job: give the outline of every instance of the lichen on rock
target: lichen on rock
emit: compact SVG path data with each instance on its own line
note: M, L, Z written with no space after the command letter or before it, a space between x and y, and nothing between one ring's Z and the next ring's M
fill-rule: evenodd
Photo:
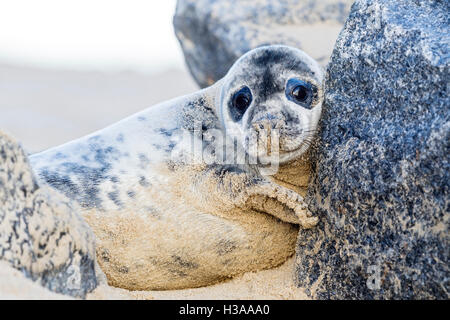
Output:
M27 277L39 283L52 291L77 297L83 297L97 286L97 281L95 269L95 238L93 232L80 216L77 205L62 195L47 187L38 185L30 166L26 155L18 143L6 134L0 132L0 259L21 272Z
M324 110L320 126L318 146L314 154L314 176L308 192L310 211L320 214L320 222L317 228L300 232L297 250L297 284L308 289L311 296L321 299L449 299L449 188L450 122L448 86L450 61L448 53L450 43L448 14L450 6L448 1L360 0L355 3L335 46L327 71Z

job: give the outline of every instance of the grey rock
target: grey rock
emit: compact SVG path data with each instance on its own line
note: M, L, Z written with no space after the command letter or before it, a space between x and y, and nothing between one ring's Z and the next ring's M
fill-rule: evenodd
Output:
M207 87L223 77L234 62L243 54L250 50L259 46L271 44L283 44L300 48L324 65L328 60L336 38L347 16L352 0L282 0L278 1L260 0L178 0L175 15L173 21L176 35L179 40L184 53L187 65L196 82L202 87Z
M23 149L11 138L0 131L0 259L21 272L27 277L55 292L82 298L97 286L97 281L95 269L95 236L89 227L79 215L78 207L68 199L47 187L38 185Z
M318 145L314 152L315 163L314 172L307 199L311 210L319 214L321 221L316 229L301 231L298 242L296 273L298 286L308 288L309 295L321 299L422 299L449 299L449 171L450 142L449 53L449 1L362 0L355 3L335 46L326 75L324 114L320 125Z

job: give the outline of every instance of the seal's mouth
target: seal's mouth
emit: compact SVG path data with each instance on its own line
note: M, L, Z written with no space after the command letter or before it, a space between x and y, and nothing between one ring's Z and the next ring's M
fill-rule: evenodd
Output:
M290 140L288 141L280 141L273 137L267 136L257 140L254 146L248 142L245 148L252 159L257 159L258 164L268 164L272 163L283 164L301 156L305 152L309 149L313 136L303 134L299 136L295 141Z
M304 147L305 144L308 143L308 137L304 137L301 131L294 134L290 134L292 138L286 138L284 133L282 131L280 139L280 133L272 134L269 129L267 135L259 135L256 142L261 153L266 153L269 157L272 153L287 154L295 152Z
M265 120L253 122L250 130L246 132L243 146L251 160L255 163L255 158L258 164L266 164L275 163L280 164L288 162L299 157L308 149L311 144L313 135L313 130L305 130L305 128L298 126L293 127L287 126L285 121L274 119Z

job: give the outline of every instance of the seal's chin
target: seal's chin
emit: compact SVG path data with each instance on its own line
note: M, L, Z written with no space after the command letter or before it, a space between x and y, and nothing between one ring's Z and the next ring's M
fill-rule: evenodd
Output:
M292 150L286 151L280 150L279 155L279 163L280 165L291 161L299 157L306 151L308 147L302 144L297 148Z
M302 148L304 143L302 142L299 144L297 144L293 146L291 145L282 144L280 147L279 153L282 154L287 154L298 151L298 150Z
M305 143L303 143L293 150L285 151L280 150L280 164L286 163L295 159L298 158L305 153L309 146Z

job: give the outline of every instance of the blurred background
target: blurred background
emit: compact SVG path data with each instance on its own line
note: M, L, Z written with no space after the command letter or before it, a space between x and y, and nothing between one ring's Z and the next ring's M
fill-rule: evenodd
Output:
M185 66L182 52L174 33L172 22L176 0L155 1L135 0L0 0L0 129L15 136L31 154L87 134L161 101L196 91L198 87L191 78Z

